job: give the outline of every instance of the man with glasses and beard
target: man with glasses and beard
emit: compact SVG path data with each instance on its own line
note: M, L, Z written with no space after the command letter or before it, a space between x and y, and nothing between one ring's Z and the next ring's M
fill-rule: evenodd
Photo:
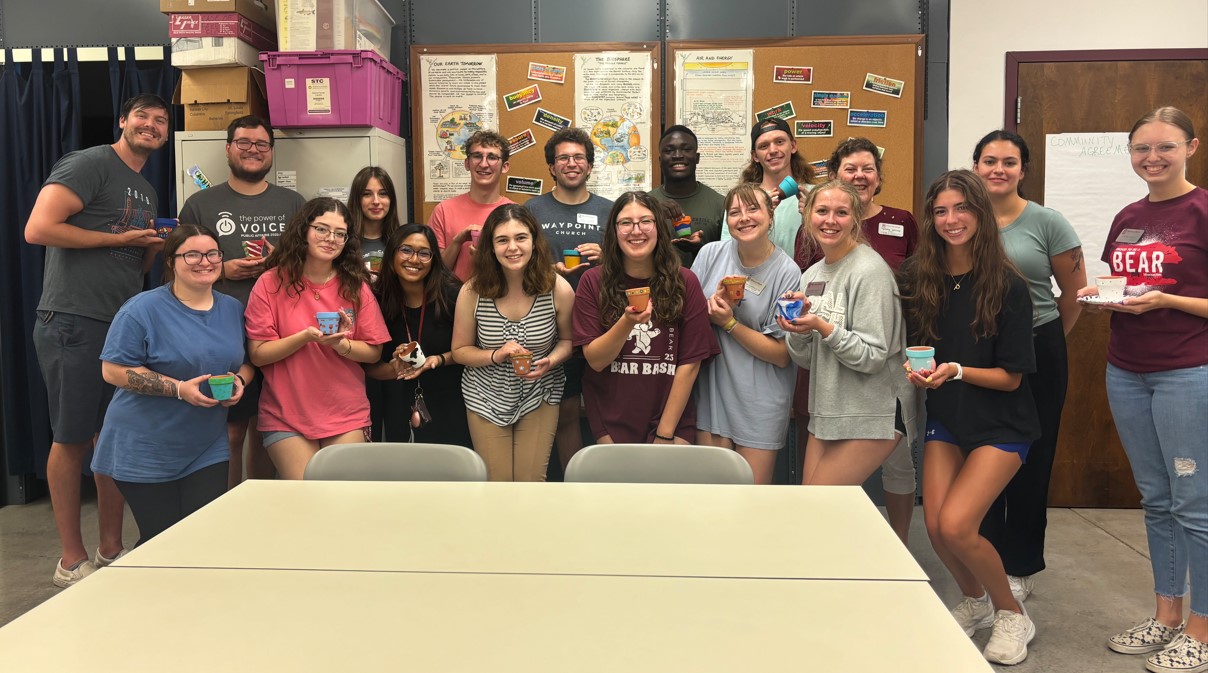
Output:
M238 299L245 307L256 279L264 270L264 261L277 242L287 223L305 202L303 196L292 190L268 183L265 179L272 166L275 141L270 123L256 116L249 115L234 120L228 125L226 151L229 168L228 181L198 192L189 198L180 210L179 221L213 228L219 234L219 245L224 257L222 279L214 286L220 291ZM263 446L254 422L258 411L261 377L257 375L248 385L239 403L230 408L228 415L228 437L230 444L228 487L236 486L243 478L243 449L246 439L248 445L247 478L273 478L275 469Z

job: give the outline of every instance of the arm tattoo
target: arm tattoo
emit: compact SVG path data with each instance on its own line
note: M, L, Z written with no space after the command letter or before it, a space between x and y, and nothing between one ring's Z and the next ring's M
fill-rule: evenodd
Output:
M1077 272L1081 270L1082 266L1083 255L1082 248L1080 247L1071 251L1070 255L1071 259L1074 263L1073 272Z
M177 384L154 372L142 373L132 369L127 369L126 372L128 380L126 388L134 392L154 396L177 397Z

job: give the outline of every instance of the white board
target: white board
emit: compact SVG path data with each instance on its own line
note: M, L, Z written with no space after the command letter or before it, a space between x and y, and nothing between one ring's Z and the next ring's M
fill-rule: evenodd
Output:
M1112 220L1123 207L1144 197L1149 192L1144 182L1131 168L1127 146L1128 141L1126 132L1047 134L1046 139L1045 164L1045 206L1058 211L1068 219L1082 242L1086 263L1088 283L1093 284L1094 277L1108 274L1108 266L1099 260Z

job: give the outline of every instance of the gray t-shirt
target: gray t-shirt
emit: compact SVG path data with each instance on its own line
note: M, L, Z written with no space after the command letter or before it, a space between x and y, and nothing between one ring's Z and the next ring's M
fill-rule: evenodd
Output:
M1010 224L1000 230L1004 248L1027 282L1033 306L1033 327L1045 324L1059 317L1051 280L1053 273L1051 258L1081 246L1080 239L1070 223L1058 212L1028 200L1020 216Z
M592 193L583 204L567 205L556 200L551 192L531 199L524 204L541 226L555 262L563 261L563 250L572 249L583 243L601 244L604 232L614 202ZM576 288L581 273L566 276L572 287Z
M247 256L242 243L266 239L269 244L276 245L287 223L306 201L298 192L271 184L259 195L249 196L238 193L225 182L192 195L180 210L179 219L182 223L200 224L213 228L219 236L219 245L224 255L224 260L241 259ZM219 291L236 298L246 307L255 278L240 280L223 279L215 286Z
M833 265L819 260L801 275L801 289L811 301L811 311L835 326L831 335L823 340L816 331L805 335L791 334L786 338L790 356L799 366L809 369L809 432L822 440L863 439L894 439L895 401L900 401L908 430L913 420L914 394L903 373L905 330L894 274L882 257L868 245L862 244Z
M731 439L738 445L762 449L780 449L785 442L796 375L795 366L780 367L759 359L718 326L712 325L721 350L720 355L702 366L695 385L698 428ZM778 248L758 267L750 268L742 266L734 240L706 244L696 256L692 269L699 279L706 298L715 293L722 277L743 274L748 280L744 298L734 312L735 319L751 329L778 339L785 337L775 320L775 301L785 292L797 289L800 281L800 270L790 257Z
M125 301L143 289L143 264L146 247L76 248L47 247L42 294L37 310L62 312L110 322ZM158 210L157 194L144 177L128 167L108 144L66 154L54 167L45 184L61 184L76 194L85 205L81 211L67 218L67 223L87 230L118 234L134 229L151 229Z

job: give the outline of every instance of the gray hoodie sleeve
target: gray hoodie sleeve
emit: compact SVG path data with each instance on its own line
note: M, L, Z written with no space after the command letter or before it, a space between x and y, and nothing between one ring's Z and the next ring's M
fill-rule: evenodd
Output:
M858 262L845 270L848 276L843 284L847 287L847 324L836 325L830 336L820 341L823 345L832 349L836 357L843 365L862 373L873 373L883 368L889 354L899 350L902 319L896 284L889 268L877 254L868 249L873 255L862 255Z

